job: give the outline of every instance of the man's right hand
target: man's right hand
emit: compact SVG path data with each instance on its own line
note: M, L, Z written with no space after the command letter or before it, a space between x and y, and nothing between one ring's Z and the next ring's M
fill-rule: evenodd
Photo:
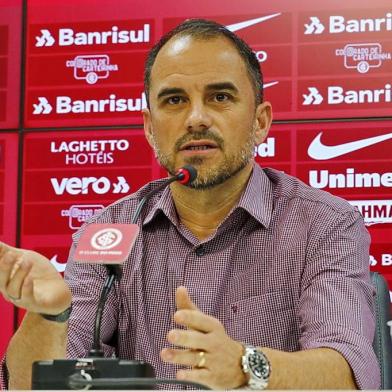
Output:
M0 242L0 292L6 300L30 312L56 315L62 312L70 306L71 302L71 291L61 276L51 264L49 260L36 252L14 248Z

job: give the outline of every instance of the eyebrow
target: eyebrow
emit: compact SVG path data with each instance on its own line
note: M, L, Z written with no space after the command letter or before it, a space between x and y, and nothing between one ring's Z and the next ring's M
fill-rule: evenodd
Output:
M206 90L227 90L231 91L235 93L238 93L238 89L237 88L233 83L229 82L219 82L221 83L216 83L210 84L206 86Z
M233 83L229 82L218 82L220 83L216 83L208 84L205 89L208 91L217 90L228 90L238 94L238 90ZM186 93L184 89L180 88L172 87L174 88L163 88L158 94L157 98L159 99L166 96L178 94L184 94Z
M185 90L181 88L163 88L158 94L157 98L159 99L166 96L170 95L179 94L184 94L185 92Z

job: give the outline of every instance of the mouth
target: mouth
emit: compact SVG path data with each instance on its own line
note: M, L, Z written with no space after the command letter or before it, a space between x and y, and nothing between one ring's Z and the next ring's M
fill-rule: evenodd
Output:
M197 141L193 141L186 143L182 146L181 145L180 151L191 151L189 152L195 151L197 152L202 151L206 151L216 149L218 148L217 144L212 141L208 140L199 140Z

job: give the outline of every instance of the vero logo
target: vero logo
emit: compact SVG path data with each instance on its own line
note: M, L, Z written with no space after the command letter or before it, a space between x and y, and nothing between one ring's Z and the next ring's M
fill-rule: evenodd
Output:
M36 115L43 114L47 114L51 113L53 108L48 101L46 97L38 97L38 104L33 104L33 109L34 107L33 114Z
M310 23L306 24L304 24L305 30L304 34L307 35L316 34L321 34L325 29L325 27L321 22L318 17L313 16L311 17L310 18Z
M104 194L111 193L115 194L126 193L131 189L125 178L122 176L117 176L117 182L112 183L110 179L103 176L98 178L93 176L91 177L84 177L80 178L76 177L66 178L59 180L56 178L51 178L51 183L56 195L62 195L66 193L72 195L86 194L93 193L101 195Z
M303 105L307 106L310 105L318 105L322 103L323 101L323 97L320 93L318 89L315 87L308 87L309 94L303 94L303 99L304 97L303 104Z
M54 45L55 41L49 30L45 29L42 29L41 32L41 36L36 36L36 42L35 46L38 47L42 47L46 46L49 47Z

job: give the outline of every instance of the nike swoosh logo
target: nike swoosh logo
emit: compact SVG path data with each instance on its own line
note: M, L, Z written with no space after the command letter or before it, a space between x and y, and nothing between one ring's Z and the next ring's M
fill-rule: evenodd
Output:
M57 271L60 272L60 273L65 271L66 267L66 263L59 263L57 260L57 254L50 259L50 263L54 266Z
M279 81L275 81L271 82L263 84L263 88L266 88L271 87L279 83Z
M354 141L338 145L332 146L325 145L321 142L321 138L322 132L320 132L312 142L309 146L308 151L308 155L312 158L318 160L325 160L335 158L358 150L367 147L384 141L392 138L392 133L387 134Z
M276 13L274 14L273 14L245 21L236 23L235 24L227 25L226 28L232 32L236 32L237 31L256 24L260 23L278 16L282 14L280 13Z

